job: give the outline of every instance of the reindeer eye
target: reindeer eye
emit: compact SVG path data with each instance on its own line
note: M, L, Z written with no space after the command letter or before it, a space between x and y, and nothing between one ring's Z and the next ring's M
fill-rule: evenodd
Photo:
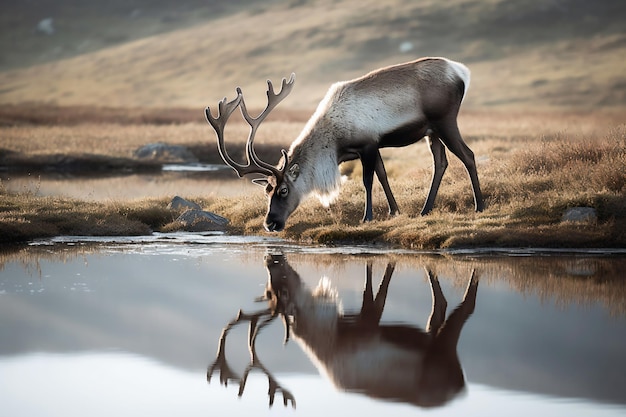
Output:
M282 198L283 197L287 196L288 192L288 188L286 187L281 187L279 190L279 194Z

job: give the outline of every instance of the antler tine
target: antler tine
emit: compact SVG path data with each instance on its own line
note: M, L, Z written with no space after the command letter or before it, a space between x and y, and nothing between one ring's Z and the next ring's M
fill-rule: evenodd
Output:
M281 84L281 90L276 94L271 80L267 80L268 88L267 92L268 102L265 109L255 118L250 115L245 104L242 92L240 88L237 89L238 94L241 95L240 109L243 116L251 128L247 145L247 150L248 158L258 166L263 169L271 171L273 175L278 178L284 175L287 165L287 151L281 150L284 160L283 166L279 169L272 165L261 160L256 154L253 144L257 129L271 111L290 93L295 81L295 73L292 73L288 81L283 77Z
M284 77L281 82L281 90L276 94L273 87L271 80L267 80L268 88L267 94L268 98L268 104L266 108L268 114L276 106L290 93L295 81L295 73L292 73L287 81ZM265 110L261 115L265 116Z
M241 378L232 370L227 361L225 354L225 347L227 335L230 330L237 322L232 320L222 331L222 333L220 337L218 349L215 361L207 368L207 382L210 383L213 375L216 370L219 370L220 376L220 383L225 386L228 386L229 381L233 381L241 383Z
M234 381L239 383L238 397L243 396L248 377L251 370L258 369L267 376L269 385L268 393L270 406L273 405L276 392L281 392L283 397L283 402L286 407L291 402L292 408L296 407L295 397L286 389L280 385L269 370L262 364L257 355L256 350L256 339L261 329L271 323L278 316L269 308L252 313L245 313L240 309L236 317L227 324L223 329L220 337L217 356L216 360L207 368L207 381L210 383L212 376L217 369L220 373L220 383L227 386L229 381ZM234 326L246 321L249 322L248 347L250 354L250 362L240 378L232 370L226 361L225 350L226 339L229 332Z
M213 117L210 109L208 106L205 110L206 117L208 122L212 125L215 130L223 132L225 125L228 119L240 103L242 98L241 94L238 94L236 98L229 102L228 103L225 96L218 104L218 112L217 117Z
M206 107L205 114L207 122L212 126L216 133L217 137L218 150L222 159L225 163L236 171L239 177L252 173L259 173L265 175L272 175L274 171L257 165L259 164L252 165L250 161L249 152L246 151L247 165L243 165L236 162L229 156L226 150L224 139L224 131L226 123L233 112L243 101L241 90L237 89L238 94L236 98L229 102L224 97L218 104L218 113L216 117L213 116L209 107Z
M288 81L284 77L281 82L281 90L276 94L271 80L267 80L268 88L267 92L268 102L265 109L255 118L248 113L243 97L241 89L237 87L237 92L242 95L241 106L241 110L244 117L249 124L258 126L277 105L290 93L295 81L295 73L292 73Z
M229 381L235 381L241 383L242 381L230 367L226 359L226 341L228 334L233 327L243 322L250 321L250 330L252 333L252 328L263 327L273 318L271 309L267 308L254 313L246 314L240 309L236 317L232 320L223 328L220 336L216 358L214 362L207 368L207 381L210 383L212 376L218 369L220 373L220 383L227 386ZM271 316L265 321L257 326L258 319L264 316ZM250 335L248 345L252 344L252 337Z
M290 391L281 386L271 373L261 362L256 352L256 337L261 329L273 321L276 316L272 315L259 324L258 321L259 316L246 316L251 319L249 330L249 351L252 359L242 374L238 395L240 397L243 395L250 370L257 369L264 373L268 379L268 385L269 407L273 406L276 392L281 391L283 398L283 403L285 407L291 402L292 407L295 408L296 404L295 398Z

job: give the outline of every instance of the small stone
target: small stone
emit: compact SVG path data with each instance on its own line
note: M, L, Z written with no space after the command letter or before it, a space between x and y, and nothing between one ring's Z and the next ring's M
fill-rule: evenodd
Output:
M597 213L595 209L591 207L573 207L566 210L561 219L561 222L572 222L591 223L595 223L597 220Z
M187 209L191 209L202 210L202 207L196 203L187 200L179 196L175 196L168 205L167 208L173 210Z
M407 53L413 51L414 47L414 45L412 42L408 41L403 41L399 46L399 48L398 48L401 53Z
M45 18L39 21L36 27L36 31L39 33L50 36L51 35L55 34L56 30L54 24L54 19L50 17L49 18Z
M225 218L213 213L194 209L185 211L175 220L182 224L184 230L192 232L215 231L224 231L229 221Z
M133 154L136 158L143 160L148 160L163 163L196 163L199 161L196 157L190 150L183 146L177 145L171 145L159 142L145 145L135 150Z

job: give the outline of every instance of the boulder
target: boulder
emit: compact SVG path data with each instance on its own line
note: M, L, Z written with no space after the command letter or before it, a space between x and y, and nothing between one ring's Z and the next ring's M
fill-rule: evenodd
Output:
M175 196L168 205L167 208L173 210L187 209L191 209L202 210L202 207L196 203L187 200L179 196Z
M593 223L597 222L597 213L595 209L591 207L573 207L566 210L561 219L561 222L572 222L589 223Z
M194 154L184 146L176 145L171 145L159 142L145 145L135 150L133 154L136 158L143 160L148 160L163 163L197 163L198 160Z
M195 232L212 231L221 231L225 230L229 220L213 213L201 210L194 209L190 209L181 214L176 220L181 223L185 231Z

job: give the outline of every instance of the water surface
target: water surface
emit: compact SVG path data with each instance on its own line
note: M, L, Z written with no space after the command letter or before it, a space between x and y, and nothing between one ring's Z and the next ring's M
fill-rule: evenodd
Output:
M374 251L365 247L347 248L299 247L274 239L179 234L129 239L120 238L78 242L68 237L0 255L0 403L5 416L135 415L316 415L344 413L375 413L447 415L624 415L626 408L626 285L621 275L626 265L625 254L587 253L424 253ZM478 281L474 311L465 321L456 347L464 388L438 404L427 408L405 401L380 400L371 394L331 382L332 373L312 351L322 349L305 345L293 328L285 345L285 325L281 315L257 332L254 363L240 398L240 379L251 362L247 322L236 323L228 334L223 356L234 375L226 388L220 382L219 365L207 383L207 370L216 359L222 329L237 316L238 311L259 312L268 306L254 299L266 293L268 255L283 255L288 267L298 275L304 291L314 292L322 279L332 307L323 314L340 310L353 316L362 309L364 284L370 267L374 296L390 264L394 266L380 323L388 328L408 327L426 331L431 313L432 297L427 271L437 278L447 302L447 318L461 303L473 272ZM391 377L389 369L375 367L383 359L363 354L358 359L368 378ZM277 386L274 406L269 408L268 375ZM281 388L296 401L284 408ZM342 348L345 361L357 361L348 348ZM423 392L442 383L429 377ZM367 340L364 332L353 337Z

